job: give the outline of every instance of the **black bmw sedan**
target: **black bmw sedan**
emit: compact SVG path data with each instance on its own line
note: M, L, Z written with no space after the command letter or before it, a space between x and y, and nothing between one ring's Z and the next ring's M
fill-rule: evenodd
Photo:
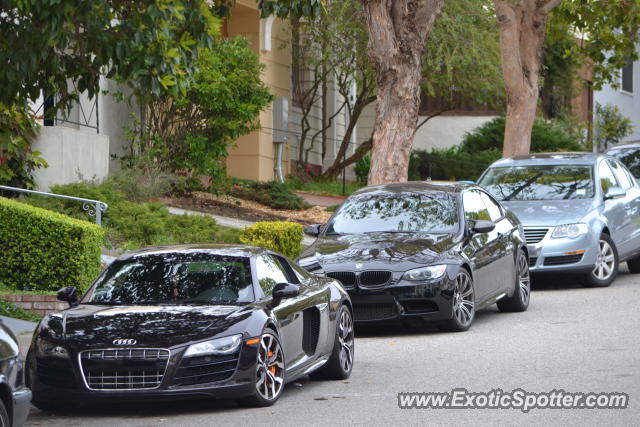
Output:
M143 250L121 256L107 268L78 303L75 288L63 288L58 297L69 302L71 308L46 316L36 329L27 359L34 404L43 410L68 407L68 403L170 399L208 397L234 398L253 406L271 405L280 397L284 384L307 374L326 379L345 379L350 375L354 356L353 322L349 296L337 280L312 275L278 253L258 248L233 246L199 245Z
M340 280L352 297L355 322L422 319L437 322L443 330L462 331L470 328L477 310L497 302L500 311L525 311L529 305L530 287L527 249L521 224L517 217L502 207L493 197L477 186L459 183L409 182L368 187L357 191L344 202L326 224L309 226L304 231L319 238L299 258L300 265L311 272Z

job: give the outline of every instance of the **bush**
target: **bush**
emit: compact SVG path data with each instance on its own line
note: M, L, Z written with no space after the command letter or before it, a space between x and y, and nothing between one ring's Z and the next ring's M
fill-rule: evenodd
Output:
M354 171L356 175L358 183L366 187L368 180L368 176L370 168L371 158L371 154L367 153L364 157L357 161L354 167Z
M532 129L531 144L530 152L584 151L584 147L573 137L564 132L561 126L552 121L548 121L540 118L536 118ZM474 154L490 150L496 150L502 152L506 119L503 115L494 119L466 134L460 146L460 151Z
M263 183L252 181L243 181L243 182L233 185L230 190L231 195L243 199L252 200L275 209L286 210L300 210L309 208L311 206L297 195L285 184L274 181Z
M300 253L302 248L301 243L303 236L303 226L297 223L289 222L259 222L244 229L240 235L240 241L244 244L268 248L281 253L291 258L295 258Z
M473 154L461 151L456 147L443 150L433 149L431 153L421 150L417 150L412 153L410 161L409 174L409 180L422 180L426 179L454 181L459 180L468 180L475 181L490 164L502 157L501 152L495 149Z
M2 252L0 259L0 280L7 285L18 289L57 290L63 287L73 285L84 291L100 272L100 262L101 246L104 241L104 233L101 228L93 224L0 197L0 245Z

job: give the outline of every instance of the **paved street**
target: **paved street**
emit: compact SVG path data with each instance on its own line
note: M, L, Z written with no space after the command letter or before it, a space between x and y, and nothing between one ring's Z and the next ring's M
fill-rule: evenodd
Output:
M351 379L343 382L325 382L303 381L288 386L282 398L274 407L262 409L241 409L228 402L198 402L125 406L109 406L96 410L54 415L33 410L26 425L69 426L170 426L251 425L314 425L445 424L563 424L567 425L582 424L628 425L637 423L640 418L640 320L637 309L640 298L640 276L628 275L624 267L622 274L609 289L585 289L570 281L537 282L528 312L518 314L502 314L494 307L479 313L471 331L456 334L417 329L409 331L389 328L360 331L356 344L356 363ZM620 391L630 394L629 408L622 410L533 410L526 415L518 410L474 409L404 410L398 409L396 393L403 391L446 391L462 387L474 391L523 389L537 392L558 389L577 392L602 391Z

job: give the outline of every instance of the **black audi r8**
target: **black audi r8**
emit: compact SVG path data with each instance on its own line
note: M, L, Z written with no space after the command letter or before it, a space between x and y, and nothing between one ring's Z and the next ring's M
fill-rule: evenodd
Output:
M461 183L407 182L368 187L357 191L344 202L326 224L319 224L307 227L305 233L317 236L317 240L298 259L301 266L311 272L340 280L352 298L355 323L418 319L436 322L443 330L460 331L468 329L473 321L477 310L497 302L500 311L525 311L529 305L530 287L527 249L521 224L515 215L502 207L494 198L478 186Z
M122 255L107 268L78 302L75 287L63 288L58 297L70 303L69 309L46 316L37 327L27 358L30 385L33 391L33 404L42 409L67 408L66 402L103 402L107 400L167 399L207 397L235 398L254 406L272 405L279 397L285 384L307 374L326 379L345 379L351 374L354 354L353 324L350 299L338 280L314 276L279 254L268 250L242 246L195 245L149 249Z

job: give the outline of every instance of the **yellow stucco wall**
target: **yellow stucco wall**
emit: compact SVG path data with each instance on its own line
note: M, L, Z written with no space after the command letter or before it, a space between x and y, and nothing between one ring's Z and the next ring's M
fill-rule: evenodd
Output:
M226 25L227 37L244 36L249 40L254 51L259 54L260 60L266 67L261 78L270 89L271 93L278 97L290 98L291 86L290 70L291 64L291 56L289 50L281 48L282 42L287 36L288 28L287 22L277 19L273 22L271 50L265 51L261 49L261 29L259 13L255 0L238 0ZM270 107L261 113L259 117L262 129L237 139L235 146L230 149L227 164L228 175L235 177L263 181L274 180L275 151L272 139L272 111ZM289 172L289 156L287 155L283 163L285 174Z

